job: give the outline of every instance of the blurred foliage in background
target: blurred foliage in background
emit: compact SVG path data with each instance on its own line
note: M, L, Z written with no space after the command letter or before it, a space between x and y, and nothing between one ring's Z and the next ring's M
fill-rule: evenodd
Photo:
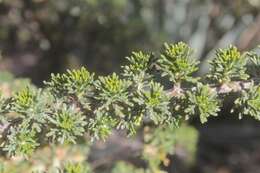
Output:
M68 68L75 68L86 64L88 69L98 74L106 74L118 71L124 62L124 57L134 50L151 50L158 49L163 42L171 42L184 41L196 50L195 57L203 62L203 69L198 73L203 74L208 68L206 60L213 58L214 48L225 47L232 43L242 50L254 49L260 40L260 0L254 0L120 0L0 0L0 49L3 55L0 59L0 70L6 70L12 72L15 76L19 76L31 78L33 83L42 86L42 81L50 77L50 73L61 72ZM21 158L14 158L11 162L1 158L1 162L6 166L3 172L0 164L0 173L19 172L26 172L36 170L42 170L46 168L50 170L66 166L62 164L70 161L83 162L89 160L93 168L100 171L107 167L114 173L126 173L131 172L144 173L146 169L140 168L136 169L131 163L140 166L151 164L158 166L158 161L150 155L149 148L154 147L151 143L142 144L142 139L126 139L115 133L107 143L100 142L91 147L91 152L86 147L82 147L85 143L73 147L61 146L54 148L43 148L32 158L26 161ZM192 165L192 160L194 160L195 146L197 139L197 133L193 128L185 127L180 130L180 134L187 134L175 136L181 143L173 144L177 147L173 151L178 157L168 161L163 149L170 150L174 148L163 148L161 154L162 166L175 165L169 169L181 172L188 172L179 160L189 160L187 164ZM7 97L11 92L16 91L31 83L28 79L15 79L11 74L0 72L0 88ZM143 163L139 156L130 156L143 149L148 158L148 163ZM168 136L162 136L156 139L155 143L161 143ZM127 162L119 162L114 166L110 164L122 159ZM72 169L69 164L66 169ZM173 145L169 140L169 145ZM169 164L173 160L174 164ZM126 151L130 150L130 154Z
M235 44L241 49L253 48L259 40L260 10L260 0L142 0L32 0L0 0L0 49L3 52L4 58L1 63L0 69L7 69L20 76L28 76L33 79L34 83L41 84L41 81L49 76L50 72L65 71L63 69L76 67L82 64L86 64L90 70L101 74L105 74L118 70L123 61L123 57L129 54L130 51L135 50L156 48L164 42L173 42L181 40L189 43L196 51L197 58L204 59L210 58L212 49L216 47L225 47L231 43Z
M1 68L7 68L12 70L15 74L32 77L34 82L39 82L48 76L50 72L56 72L64 70L65 68L78 66L81 64L87 64L91 70L104 74L112 71L115 66L118 70L124 56L131 50L143 47L144 44L149 44L149 35L143 20L136 11L133 2L129 2L125 0L110 0L112 1L102 0L98 1L92 0L57 0L53 1L43 0L12 0L10 1L2 1L0 4L0 48L3 52L5 59Z

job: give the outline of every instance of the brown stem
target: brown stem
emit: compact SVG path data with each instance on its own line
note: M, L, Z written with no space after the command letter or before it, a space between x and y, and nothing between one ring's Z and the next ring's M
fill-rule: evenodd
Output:
M224 83L220 85L212 85L210 86L212 90L212 91L216 91L219 94L225 94L233 92L241 92L242 90L246 90L250 88L250 86L254 84L254 81L232 81L234 82ZM179 97L183 95L186 91L191 90L191 91L196 89L196 87L188 88L182 88L177 85L178 86L174 86L172 89L168 90L167 89L167 93L173 97Z

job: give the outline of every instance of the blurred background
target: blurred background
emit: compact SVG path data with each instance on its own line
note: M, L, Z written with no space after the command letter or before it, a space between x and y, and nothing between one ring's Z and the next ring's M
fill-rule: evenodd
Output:
M12 89L20 87L29 81L40 87L43 85L42 81L48 79L51 73L62 72L69 68L77 68L85 65L89 71L94 72L99 75L106 75L120 70L120 66L125 63L125 56L129 55L131 51L137 50L154 51L159 50L164 42L173 43L179 41L183 41L189 44L195 51L194 58L201 60L201 69L198 75L202 75L208 71L208 60L214 57L215 48L225 47L231 44L235 45L242 51L255 49L260 42L260 0L0 0L0 49L2 55L0 59L0 85L8 93ZM184 173L189 172L244 173L255 173L260 172L260 125L250 120L236 121L237 117L228 116L224 108L220 116L224 117L217 120L212 120L205 126L201 126L195 122L190 122L198 131L198 142L196 142L196 151L192 165L187 160L187 154L183 154L182 149L170 158L171 163L167 171ZM97 170L110 165L116 160L124 160L141 165L135 158L135 152L139 150L141 145L138 139L127 139L122 137L123 135L115 133L107 143L99 142L90 150L89 159ZM55 152L59 152L57 157L65 157L67 150L59 147ZM76 154L75 158L86 160L84 156ZM24 161L20 158L16 158L16 164ZM13 77L28 78L21 80L17 80ZM32 166L34 161L27 164ZM43 151L47 153L48 148Z

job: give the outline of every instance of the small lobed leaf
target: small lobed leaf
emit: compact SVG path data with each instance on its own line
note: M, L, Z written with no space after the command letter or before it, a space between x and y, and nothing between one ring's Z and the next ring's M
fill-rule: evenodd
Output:
M95 84L96 88L99 93L97 98L100 99L107 99L111 97L112 98L119 98L126 93L131 83L130 81L124 79L120 79L119 76L114 73L112 75L105 77L99 77L99 79Z
M161 68L159 69L162 73L162 76L166 76L169 77L169 80L175 83L188 82L195 82L196 80L197 79L192 77L192 74L198 70L197 66L199 62L195 60L192 56L193 50L186 44L182 42L178 42L180 43L173 44L169 44L165 43L162 51L161 52L160 58L158 58L157 63L157 65Z
M199 115L201 123L203 123L207 122L208 118L211 116L217 116L218 111L220 111L220 107L218 98L216 91L212 90L211 89L208 85L204 85L200 83L198 83L198 85L195 90L196 91L188 91L186 94L187 104L187 108L185 109L185 113L186 111L188 117L192 115Z
M151 81L148 85L147 89L145 88L137 92L136 96L133 99L138 105L143 107L143 111L142 109L143 114L147 115L155 124L160 124L164 123L168 121L169 123L172 119L172 116L171 116L169 104L170 102L170 98L166 93L162 85L156 82L152 81Z
M65 143L76 143L76 139L84 134L85 130L85 127L87 124L85 117L79 110L77 110L75 106L70 106L63 104L59 105L58 105L51 115L47 117L50 128L48 134L47 132L47 137L51 137L53 141L57 141L62 144Z
M239 117L242 118L244 114L245 115L251 116L257 120L260 120L260 86L251 85L249 89L247 90L243 90L240 97L235 100L235 108L238 109L239 109Z
M151 54L147 54L141 51L137 52L132 52L131 56L126 58L128 61L128 65L122 67L123 69L123 76L130 78L137 78L141 76L139 75L144 75L148 71L151 66L151 60L153 55Z
M7 136L8 140L4 145L3 151L7 151L10 156L19 155L27 156L31 155L34 151L39 145L39 144L37 141L37 133L33 130L29 129L28 125L26 126L19 126L16 128L11 127L10 134Z
M260 76L260 55L255 52L251 51L252 52L248 52L247 55L249 58L249 62L248 66L247 71L250 75L251 76L256 78ZM257 49L260 50L260 47Z
M91 85L93 84L94 78L94 74L89 73L86 69L87 68L82 67L81 69L75 70L67 70L67 73L61 74L55 74L57 75L51 74L51 80L48 82L44 81L44 83L50 91L54 95L58 97L62 97L67 96L71 94L74 94L79 95L83 92L88 90Z
M35 95L29 87L26 87L26 88L16 93L14 97L14 101L16 106L16 108L18 111L21 110L25 110L31 107L34 102L36 97Z
M228 48L224 49L218 49L216 52L216 58L211 61L210 63L211 67L210 70L210 74L207 76L214 81L221 83L229 82L233 80L245 80L249 78L248 74L246 74L246 68L247 60L248 60L246 56L241 54L236 47L230 45Z

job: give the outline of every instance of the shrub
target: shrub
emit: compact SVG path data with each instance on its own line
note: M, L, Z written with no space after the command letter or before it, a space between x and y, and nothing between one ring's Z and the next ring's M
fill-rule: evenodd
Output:
M97 78L83 67L77 70L69 70L63 74L52 74L51 79L44 82L46 88L38 89L30 85L9 97L1 97L0 103L1 123L1 147L9 156L22 155L29 157L40 147L50 143L55 144L67 144L76 143L85 138L93 140L105 139L116 129L125 131L130 135L136 134L138 130L143 130L144 142L143 158L148 162L145 172L162 172L160 164L168 165L167 155L174 153L173 147L180 138L176 133L181 132L180 128L184 128L187 119L199 116L201 123L205 123L213 116L217 116L223 101L231 93L237 93L233 111L240 111L240 117L247 115L259 120L260 108L259 80L253 75L259 74L259 64L260 56L252 52L248 53L241 53L233 46L217 50L216 57L211 63L210 73L200 78L193 77L200 63L192 60L192 49L186 44L181 42L176 44L165 44L159 55L154 53L134 52L127 58L130 63L124 66L121 74L114 73L108 76L101 76ZM84 172L83 167L70 165L65 167L65 172L74 172L79 173ZM248 71L249 64L253 65L254 71ZM121 171L122 163L116 167ZM163 82L162 78L170 84L170 86ZM192 135L195 139L196 133L191 132ZM144 170L139 169L135 172L143 172Z

